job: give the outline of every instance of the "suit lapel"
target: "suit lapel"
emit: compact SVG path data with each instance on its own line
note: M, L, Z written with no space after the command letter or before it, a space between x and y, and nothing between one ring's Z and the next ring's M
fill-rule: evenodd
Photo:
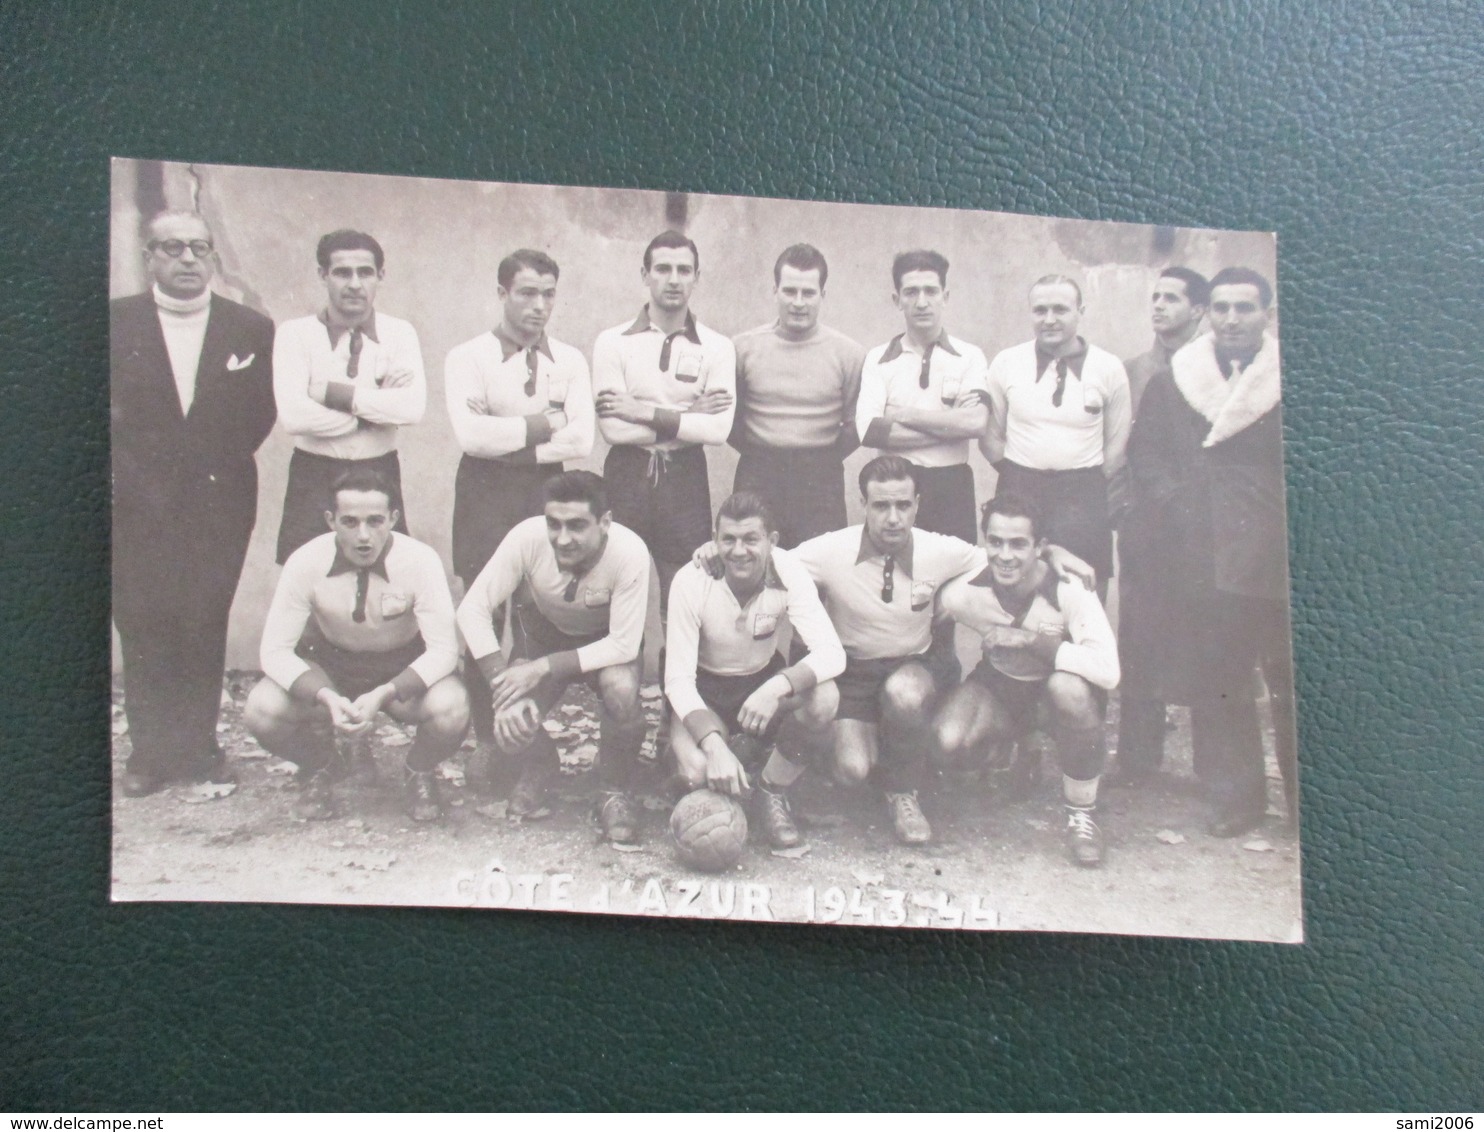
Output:
M134 352L137 362L138 378L145 396L165 416L178 422L183 418L167 347L152 296L147 291L138 309L138 320Z
M192 404L191 416L195 415L205 399L212 397L217 393L222 382L231 376L227 372L227 363L230 352L231 330L222 300L213 293L208 319L197 370L195 392Z

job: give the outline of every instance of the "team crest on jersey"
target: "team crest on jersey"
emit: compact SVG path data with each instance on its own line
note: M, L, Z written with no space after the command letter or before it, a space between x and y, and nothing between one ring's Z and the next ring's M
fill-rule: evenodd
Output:
M407 593L394 591L387 591L380 594L380 612L383 620L390 620L403 616L408 612L412 605L411 597Z
M754 640L764 640L774 635L777 629L779 617L774 613L759 612L754 615L752 629L752 636Z
M610 588L592 588L585 591L583 599L585 607L596 608L609 605L611 602L612 592Z
M933 582L917 582L911 588L911 610L920 611L931 605L936 587Z
M702 354L693 350L682 350L677 352L675 364L675 375L677 380L684 383L696 383L700 377L702 364Z

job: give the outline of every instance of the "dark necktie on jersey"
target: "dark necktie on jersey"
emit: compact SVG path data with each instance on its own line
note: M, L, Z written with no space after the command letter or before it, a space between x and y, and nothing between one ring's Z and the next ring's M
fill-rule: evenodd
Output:
M888 554L884 559L883 580L881 594L882 602L892 603L894 592L894 556Z
M685 328L671 333L665 337L659 357L659 368L661 372L667 372L669 368L672 344L676 338L684 336L686 332Z
M347 378L354 379L358 374L360 357L363 349L364 339L364 334L359 326L355 326L350 329L348 348L349 353L346 371Z
M925 390L929 388L930 378L931 361L936 342L928 343L924 351L919 374L919 389Z
M1065 358L1057 358L1054 363L1056 374L1056 384L1051 398L1053 406L1060 407L1063 400L1068 372L1068 365ZM1036 377L1036 383L1053 367L1048 366L1046 370Z
M352 614L352 620L357 623L364 623L366 619L366 604L368 595L370 567L357 568L357 586L355 603Z
M537 349L534 345L525 350L525 360L528 377L524 387L524 392L527 397L535 396L538 370Z

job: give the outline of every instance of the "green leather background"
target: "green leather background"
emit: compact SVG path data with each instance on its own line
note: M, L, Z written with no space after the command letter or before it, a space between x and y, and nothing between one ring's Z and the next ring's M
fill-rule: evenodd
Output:
M618 1107L1282 1107L1455 1109L1484 1104L1480 862L1484 475L1479 317L1484 246L1484 24L1476 4L761 4L23 4L0 5L1 232L0 237L0 595L0 1109ZM1279 231L1309 944L1299 948L1168 940L827 930L466 911L108 905L106 163L110 153L204 161L984 208Z

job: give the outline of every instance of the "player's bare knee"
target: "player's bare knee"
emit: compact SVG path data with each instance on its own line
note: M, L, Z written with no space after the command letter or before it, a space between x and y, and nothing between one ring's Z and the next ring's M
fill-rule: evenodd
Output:
M289 710L292 705L287 693L270 678L264 677L250 692L244 707L243 722L249 733L259 738L281 732L289 723Z
M795 713L799 721L807 726L817 729L827 726L834 718L838 709L839 701L838 689L833 681L828 681L814 687L804 699Z
M704 756L698 749L681 747L672 745L671 749L676 761L678 775L688 789L698 789L706 785L706 761Z
M836 781L845 785L855 785L863 782L868 778L871 771L871 760L865 751L855 748L842 748L837 746L834 753L833 770Z
M1101 712L1097 697L1091 684L1082 677L1066 672L1055 672L1047 680L1046 695L1055 718L1063 722L1083 726L1093 726L1101 720Z
M940 761L951 764L959 763L969 745L969 723L957 713L949 713L935 720L933 734L935 741L932 753Z
M611 719L620 724L636 722L642 718L642 710L640 702L640 681L636 667L631 665L618 665L603 669L599 676L599 689L604 711Z
M468 726L470 711L468 695L461 681L453 677L446 677L433 685L424 695L420 713L423 723L444 734L462 733Z
M908 666L897 671L887 678L881 692L882 707L885 712L900 720L919 720L927 710L933 698L935 690L933 680L927 672L916 666Z

